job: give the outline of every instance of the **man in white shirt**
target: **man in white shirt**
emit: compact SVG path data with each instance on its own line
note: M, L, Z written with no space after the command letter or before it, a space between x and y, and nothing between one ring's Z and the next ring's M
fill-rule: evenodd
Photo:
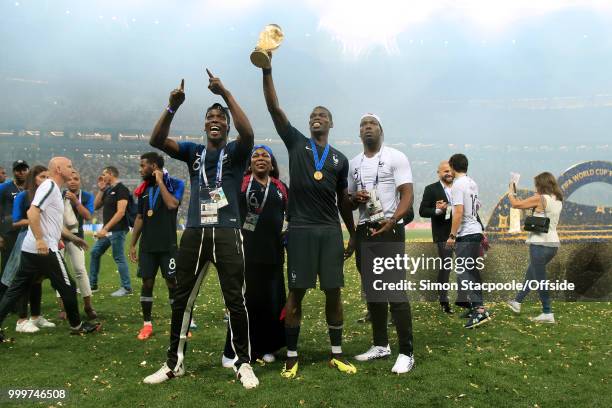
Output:
M478 186L474 180L467 175L468 165L468 158L462 154L454 154L448 161L454 175L454 180L451 190L451 201L453 206L451 231L447 243L447 247L451 248L455 247L456 260L455 265L455 270L462 287L466 284L482 283L478 267L482 264L482 259L478 260L484 230L477 212L481 205L478 196ZM462 302L466 301L470 303L470 309L464 317L469 318L464 328L473 328L490 321L490 315L483 305L482 290L468 290L458 292L460 296L464 294L468 299L457 299Z
M82 334L97 331L100 326L99 322L94 324L81 321L78 308L75 283L72 278L68 275L64 261L59 252L58 245L62 236L82 248L87 248L87 243L82 239L67 231L63 226L64 205L60 187L74 174L71 161L63 157L56 157L51 159L49 166L50 178L43 182L38 188L27 213L29 224L28 231L22 246L21 264L11 285L0 302L0 326L19 297L30 287L31 283L43 275L49 278L53 287L60 293L73 334ZM0 330L0 342L4 341L4 335Z
M403 219L412 207L413 199L413 187L410 163L403 153L393 148L383 145L383 132L380 117L369 113L362 116L360 124L360 136L365 150L350 161L349 166L348 189L354 209L359 208L359 220L354 243L356 250L356 265L361 274L373 331L373 346L366 352L355 357L360 361L367 361L386 357L391 354L387 330L387 318L389 308L399 337L399 355L391 371L398 374L410 371L414 365L411 309L405 291L394 293L377 292L373 285L374 279L378 279L369 262L368 254L369 246L386 249L385 256L405 256L405 233Z

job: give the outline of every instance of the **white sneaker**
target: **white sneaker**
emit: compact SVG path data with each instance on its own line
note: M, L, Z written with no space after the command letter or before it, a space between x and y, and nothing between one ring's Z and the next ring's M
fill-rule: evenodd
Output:
M148 384L159 384L164 382L175 377L179 377L184 375L185 373L184 365L182 363L178 368L178 370L174 371L169 368L165 362L164 364L159 370L152 374L144 378L143 383Z
M224 355L222 355L222 366L225 368L234 368L234 364L237 360L237 356L232 359L229 358Z
M244 362L240 367L237 372L237 376L240 381L245 389L251 389L256 387L259 385L259 381L257 377L256 377L250 364Z
M262 357L263 361L267 363L271 363L275 362L276 358L275 358L274 354L268 353L269 354L264 354Z
M195 319L191 319L189 327L191 329L197 329L198 326L197 325L195 321L193 320Z
M111 294L110 296L115 297L121 297L130 295L134 292L133 291L132 289L127 289L123 287L121 287L121 288Z
M16 332L25 333L35 333L41 330L29 319L22 322L18 322L16 325Z
M408 356L403 354L399 354L397 359L391 371L394 373L401 374L411 371L414 366L415 361L413 356Z
M510 307L510 308L513 312L519 314L521 311L521 303L518 302L514 300L510 300L505 303Z
M389 345L385 347L379 346L372 346L369 350L362 354L355 356L355 359L359 361L366 361L383 358L387 357L392 354Z
M56 327L55 323L52 323L42 316L40 316L36 319L30 319L33 323L33 324L39 328L54 328Z
M534 318L530 318L530 320L536 323L544 323L553 324L555 323L554 314L552 313L543 313Z

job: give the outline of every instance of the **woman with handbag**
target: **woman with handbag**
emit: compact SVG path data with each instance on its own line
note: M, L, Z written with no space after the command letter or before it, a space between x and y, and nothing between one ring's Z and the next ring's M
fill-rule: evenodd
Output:
M556 230L562 208L563 194L554 176L548 172L544 172L534 177L536 193L523 201L515 197L515 185L511 183L508 195L512 208L521 209L532 209L531 215L526 217L524 228L529 234L526 242L529 246L530 262L527 269L523 288L514 299L507 302L510 308L516 313L520 313L521 303L531 290L530 283L537 282L542 283L547 280L546 267L556 254L560 245L560 241ZM546 288L538 287L538 292L542 305L542 314L530 320L539 323L555 323L548 291Z

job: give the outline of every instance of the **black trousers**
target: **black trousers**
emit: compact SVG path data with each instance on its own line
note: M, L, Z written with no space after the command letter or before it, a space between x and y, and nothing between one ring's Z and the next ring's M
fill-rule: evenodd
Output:
M0 250L0 277L2 277L6 265L14 247L18 236L18 231L10 231L2 234L2 238L4 242L3 246ZM7 288L4 284L0 283L0 299L2 299L7 289ZM5 225L0 225L0 227L5 228Z
M389 344L387 323L388 321L388 313L390 309L397 333L399 342L399 353L407 355L413 355L413 343L412 320L410 303L406 301L404 302L368 302L367 305L371 319L374 345L385 347ZM404 225L395 225L393 229L389 232L372 237L369 231L369 226L364 224L357 227L356 236L356 256L357 268L360 274L369 273L373 271L361 271L362 244L369 242L405 242L405 232ZM404 256L404 251L399 255Z
M447 248L446 242L437 242L438 255L442 261L442 266L438 272L437 279L437 283L443 284L449 282L450 273L452 268L448 267L451 263L446 261L449 257L452 261L453 251L451 248ZM448 290L441 289L439 292L439 301L449 303Z
M455 247L456 263L455 271L458 275L457 278L461 289L466 284L482 282L479 270L476 266L476 260L479 256L481 243L483 235L479 233L462 236L457 238ZM458 302L464 303L467 302L472 308L482 306L483 304L483 297L482 290L474 289L467 289L458 291ZM459 265L459 258L463 258L464 266L460 272Z
M41 275L49 278L54 289L58 291L63 302L70 325L75 328L79 326L81 322L78 306L75 283L68 273L66 267L64 260L60 253L51 251L46 255L40 255L21 251L21 265L14 278L0 302L0 327L8 314L21 296L29 291L31 285L39 279Z
M206 227L208 228L187 228L183 234L176 259L176 277L177 285L172 310L170 345L167 355L167 366L172 369L183 363L186 350L188 329L194 305L199 289L211 263L216 267L225 305L230 314L229 325L232 346L238 358L235 368L239 368L241 364L250 362L251 356L248 315L244 295L246 288L244 272L244 261L241 235L239 229Z
M18 235L18 231L11 231L1 235L4 241L4 245L2 249L0 249L0 254L1 258L0 263L0 276L1 276L7 263L11 253L14 247Z
M28 303L30 306L30 316L40 316L41 314L42 283L38 282L34 282L27 291L24 292L18 300L16 304L18 318L23 319L28 318Z
M245 294L249 320L250 334L250 340L252 348L252 358L257 359L268 353L272 353L284 347L286 341L284 322L279 319L286 302L286 297L284 281L283 264L274 264L252 263L247 262L245 271L247 288ZM231 333L228 325L224 355L229 358L235 358L231 343Z

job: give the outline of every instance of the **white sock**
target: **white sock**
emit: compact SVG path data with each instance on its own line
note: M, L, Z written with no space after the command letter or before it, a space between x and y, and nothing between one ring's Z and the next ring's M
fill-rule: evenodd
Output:
M287 350L287 357L298 357L298 355L297 351L289 350Z
M148 326L146 325L152 326L152 322L150 321L144 321L144 326Z
M342 354L342 347L340 346L331 346L332 355L333 354Z

